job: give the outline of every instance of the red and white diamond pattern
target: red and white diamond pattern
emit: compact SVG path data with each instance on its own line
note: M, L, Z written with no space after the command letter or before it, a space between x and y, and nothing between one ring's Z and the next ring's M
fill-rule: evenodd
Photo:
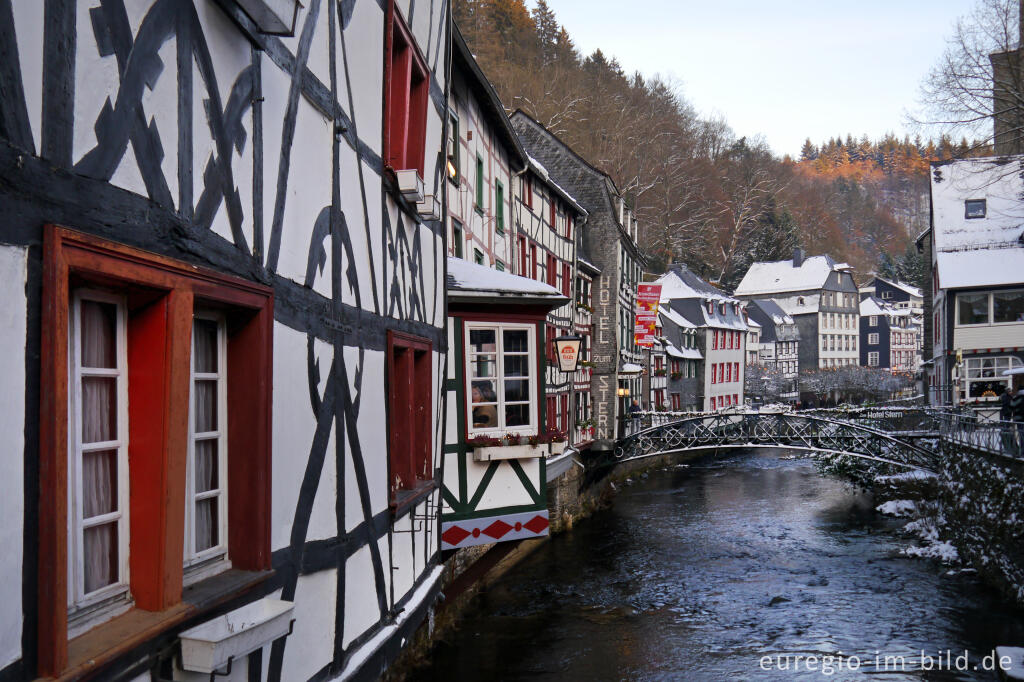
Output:
M547 510L448 522L442 523L442 549L453 549L489 543L547 536L549 524Z

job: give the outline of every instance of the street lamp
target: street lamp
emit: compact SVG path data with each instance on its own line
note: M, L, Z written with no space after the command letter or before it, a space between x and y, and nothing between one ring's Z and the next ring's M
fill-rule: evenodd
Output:
M555 338L555 344L560 370L565 373L574 373L578 368L581 343L582 337L575 335L566 335Z
M629 388L619 388L618 387L617 392L618 397L627 397L631 394Z

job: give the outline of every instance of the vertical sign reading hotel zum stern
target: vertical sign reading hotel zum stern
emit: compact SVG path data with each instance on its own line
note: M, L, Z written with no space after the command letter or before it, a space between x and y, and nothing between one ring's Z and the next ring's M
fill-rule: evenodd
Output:
M654 342L661 291L661 285L651 284L640 284L638 288L637 309L634 332L635 345L639 347L651 348Z

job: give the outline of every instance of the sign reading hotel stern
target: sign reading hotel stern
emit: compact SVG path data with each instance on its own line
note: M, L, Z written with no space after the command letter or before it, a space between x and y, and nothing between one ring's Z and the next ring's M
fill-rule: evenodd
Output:
M637 309L634 331L635 346L651 348L654 343L658 312L658 307L661 295L661 285L651 284L638 284Z

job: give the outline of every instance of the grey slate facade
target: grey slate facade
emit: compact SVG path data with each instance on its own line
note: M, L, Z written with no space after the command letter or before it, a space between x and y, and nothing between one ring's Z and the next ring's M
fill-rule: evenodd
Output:
M634 216L609 176L591 165L548 130L520 110L511 115L511 122L528 154L544 166L552 180L573 197L588 213L585 223L579 226L581 250L602 273L593 280L593 329L591 357L594 364L591 382L591 394L595 424L594 440L615 438L617 418L628 406L628 399L616 397L619 388L627 388L633 397L641 394L640 373L622 372L626 364L640 364L642 356L633 344L633 330L636 308L636 292L640 277L642 261L636 241L637 224Z

